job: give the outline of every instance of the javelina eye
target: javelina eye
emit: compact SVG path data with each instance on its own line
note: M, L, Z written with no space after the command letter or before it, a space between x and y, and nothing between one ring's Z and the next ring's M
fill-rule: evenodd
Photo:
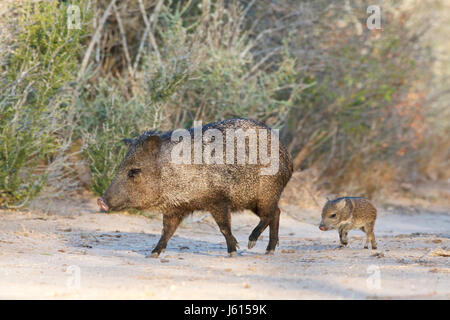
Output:
M333 214L329 217L331 218L335 218L336 216L336 214Z
M141 169L130 169L128 173L128 177L131 178L132 178L141 172Z

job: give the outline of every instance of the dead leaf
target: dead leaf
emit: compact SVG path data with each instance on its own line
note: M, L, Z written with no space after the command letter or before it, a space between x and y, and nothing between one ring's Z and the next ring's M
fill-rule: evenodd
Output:
M432 256L435 256L450 257L450 252L449 250L445 250L441 248L437 248L430 252L431 257Z
M383 258L385 256L383 252L378 252L376 253L370 256L373 256L371 257Z
M450 269L446 268L432 268L434 269L430 269L429 272L434 273L450 273Z

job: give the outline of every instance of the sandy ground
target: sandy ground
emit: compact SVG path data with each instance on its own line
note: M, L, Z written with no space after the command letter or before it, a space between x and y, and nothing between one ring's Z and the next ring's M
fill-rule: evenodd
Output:
M98 213L94 198L62 207L58 214L0 211L0 298L65 299L261 299L389 299L393 298L432 299L450 299L450 258L444 255L450 252L450 214L448 209L421 211L416 210L404 211L393 206L380 209L375 231L379 250L363 250L364 233L357 231L349 232L349 247L338 249L338 236L336 231L322 232L318 230L319 214L316 210L301 210L294 206L283 206L280 227L280 244L274 256L263 255L269 238L267 229L252 250L246 249L248 236L258 221L257 217L247 213L233 215L233 231L241 246L237 257L228 259L224 240L210 216L199 213L184 221L169 243L166 253L157 259L145 259L159 238L162 220L157 214L151 218L138 215Z

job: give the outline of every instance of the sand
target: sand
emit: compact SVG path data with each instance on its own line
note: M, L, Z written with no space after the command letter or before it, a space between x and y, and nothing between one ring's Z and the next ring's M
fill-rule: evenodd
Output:
M150 218L140 215L99 213L95 204L95 198L86 199L59 203L59 211L55 214L42 213L37 210L14 211L0 210L0 299L398 299L450 299L450 259L444 254L450 251L450 213L445 208L439 211L409 210L405 212L394 207L380 209L375 231L378 244L378 250L363 249L364 234L357 230L349 232L349 247L340 249L337 231L321 232L318 227L320 215L318 210L303 210L293 205L283 206L280 224L280 243L274 255L268 256L264 254L268 239L267 229L252 250L246 249L248 236L259 220L250 213L234 214L232 221L233 232L240 245L237 258L227 257L225 241L209 214L197 213L183 222L171 240L165 253L158 258L145 258L159 239L162 225L161 217L156 214Z

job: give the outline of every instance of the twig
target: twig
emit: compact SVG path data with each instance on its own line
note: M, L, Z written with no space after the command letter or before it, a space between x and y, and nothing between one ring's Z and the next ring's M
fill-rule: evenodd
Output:
M121 35L123 47L124 47L125 55L126 61L127 59L128 70L131 76L133 77L134 73L134 71L131 65L131 61L129 51L128 49L126 36L125 32L120 15L115 4L113 6L114 13L116 17Z
M159 64L161 64L161 58L157 44L152 31L151 32L152 27L154 29L157 19L157 17L162 6L164 0L159 0L154 10L149 19L147 16L144 5L143 6L142 0L138 0L141 13L143 17L146 28L140 43L136 57L133 67L134 71L137 68L140 58L143 47L144 41L148 34L152 46L154 50Z
M28 193L25 199L21 204L15 205L6 205L6 208L11 209L18 209L22 207L26 204L27 204L30 198L30 193Z
M279 47L270 52L253 66L250 71L249 71L244 75L243 79L245 80L263 64L269 59L273 56L277 54L282 51L283 47Z
M111 0L110 4L109 4L104 13L94 34L83 58L80 70L78 74L77 81L78 85L77 86L77 92L80 81L84 75L84 73L86 69L91 55L95 44L98 42L101 35L101 32L106 21L110 14L111 9L115 4L116 0Z
M150 21L149 21L153 30L154 28L155 30L157 19L158 16L164 1L165 0L159 0L159 1L156 6L154 11L150 17Z
M293 162L294 170L295 170L299 169L304 160L309 154L310 152L313 148L315 144L319 141L325 136L327 132L325 131L321 131L321 133L319 129L313 133L306 144L297 155L294 159Z
M147 37L150 30L151 25L148 20L146 14L145 9L143 5L141 0L139 0L139 6L146 25L142 38L139 45L138 51L136 55L135 61L133 66L133 70L136 70L139 62L140 60L140 56L144 46L144 42Z
M289 28L294 28L300 26L305 23L301 22L296 22L291 24L280 26L282 27L271 28L264 30L258 34L258 36L244 49L240 55L241 57L245 57L249 51L254 48L265 35L274 33L274 32Z
M232 43L235 43L237 35L238 35L240 31L240 27L249 10L250 10L253 5L255 1L256 0L252 0L247 6L243 12L242 13L237 23L233 33Z

